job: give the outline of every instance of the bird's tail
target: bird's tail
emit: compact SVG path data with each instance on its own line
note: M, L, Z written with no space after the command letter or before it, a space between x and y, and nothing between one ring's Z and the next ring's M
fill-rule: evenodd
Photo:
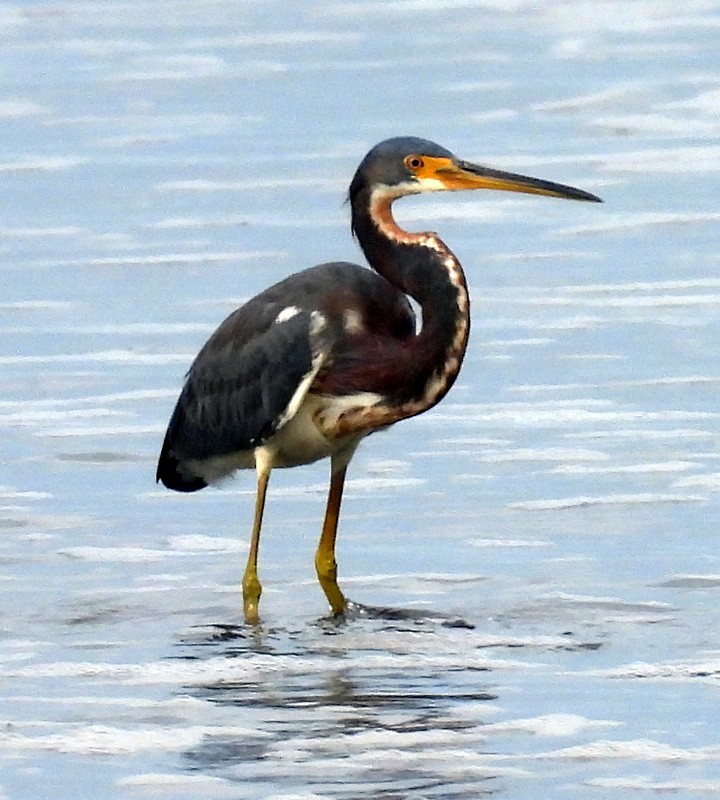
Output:
M189 473L183 469L181 460L172 453L168 436L166 435L158 462L156 476L156 481L161 482L167 488L175 491L189 493L205 488L208 484L201 477Z

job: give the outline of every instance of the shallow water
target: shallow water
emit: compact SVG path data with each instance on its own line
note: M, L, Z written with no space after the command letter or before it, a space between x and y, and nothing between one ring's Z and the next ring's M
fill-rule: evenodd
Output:
M4 5L0 79L0 694L0 799L93 798L433 799L709 796L720 793L718 493L720 280L717 240L720 149L719 2L529 2L165 3L119 2ZM361 608L342 624L329 620L311 568L327 483L327 464L274 475L261 555L263 626L249 631L241 624L239 580L245 558L253 492L252 477L184 498L154 485L154 460L183 375L200 344L227 312L274 280L317 261L358 258L342 202L349 176L370 144L398 133L432 137L463 157L580 186L605 198L603 207L515 196L444 195L403 201L397 215L409 228L438 230L466 266L474 302L470 349L457 386L439 408L365 442L351 469L338 548L342 584Z

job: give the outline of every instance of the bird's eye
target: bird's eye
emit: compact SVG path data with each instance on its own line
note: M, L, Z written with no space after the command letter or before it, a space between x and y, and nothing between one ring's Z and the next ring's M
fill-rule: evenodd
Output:
M406 166L410 169L414 171L419 169L423 167L424 163L422 158L416 155L413 155L406 157L405 162Z

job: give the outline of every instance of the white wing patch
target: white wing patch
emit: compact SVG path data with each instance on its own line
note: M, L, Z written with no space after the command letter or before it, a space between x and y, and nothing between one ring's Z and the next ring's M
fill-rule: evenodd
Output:
M309 332L313 354L310 369L303 377L283 413L279 416L275 427L276 431L283 427L286 423L296 415L308 392L310 386L326 358L328 351L319 347L318 336L325 328L327 324L325 317L320 312L314 311L311 314L311 321ZM292 305L280 312L276 321L285 321L293 317L301 311ZM283 315L286 315L284 319L280 320Z
M364 331L364 327L362 315L356 309L348 309L343 312L343 326L345 331L349 334L358 334Z
M276 324L280 324L288 321L300 313L300 309L295 306L288 306L281 311L276 318L275 321Z

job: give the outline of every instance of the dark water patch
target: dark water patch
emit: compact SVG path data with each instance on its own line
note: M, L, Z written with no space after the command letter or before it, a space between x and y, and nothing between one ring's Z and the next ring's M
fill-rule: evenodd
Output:
M449 628L474 629L475 625L455 616L423 609L384 607L386 606L375 606L350 602L344 614L322 619L324 624L335 624L339 625L365 619L372 620L383 620L395 622L411 622L417 624L439 624Z
M136 454L124 452L104 451L92 451L90 452L64 453L59 453L54 457L59 461L83 463L98 464L129 463L147 461L149 457Z
M210 738L203 742L202 746L184 753L184 758L198 767L216 769L229 765L235 765L241 763L251 763L263 760L267 757L271 743L265 739L254 739L249 736L245 739L239 736L235 737L219 736Z
M86 611L79 612L70 617L66 620L66 624L70 626L84 626L112 624L114 622L122 622L126 614L126 609L114 608L101 608L94 610L90 609Z
M653 585L660 588L700 589L715 588L720 587L720 576L679 576Z
M543 652L558 652L579 653L596 651L605 646L606 642L598 640L588 640L583 637L575 639L583 635L569 631L565 631L558 635L542 636L519 638L504 638L500 635L488 637L487 641L477 644L478 649L506 650L519 650Z
M554 649L559 651L574 652L593 652L598 650L606 644L605 642L594 641L592 642L582 642L570 643L566 645L557 645Z
M0 518L0 528L9 530L12 529L18 529L27 527L30 523L27 519L7 518Z

